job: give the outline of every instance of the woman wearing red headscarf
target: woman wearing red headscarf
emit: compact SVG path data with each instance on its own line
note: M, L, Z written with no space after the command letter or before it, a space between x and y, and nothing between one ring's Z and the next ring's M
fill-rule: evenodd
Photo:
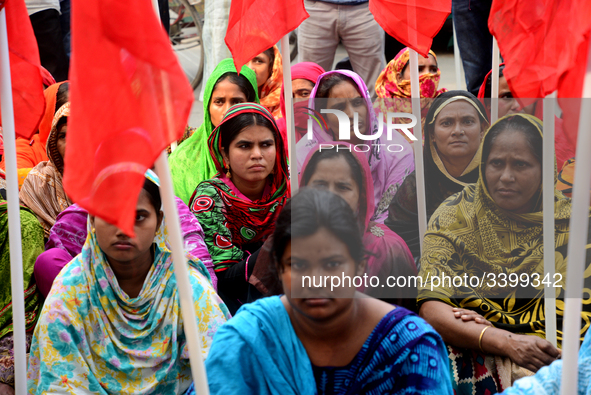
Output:
M323 68L317 64L312 62L302 62L291 67L292 91L292 96L294 99L294 113L296 142L300 140L306 133L306 121L307 117L296 117L295 115L304 111L309 97L316 84L318 77L325 72ZM282 84L280 96L280 107L283 118L277 119L277 125L284 141L287 141L287 134L285 116L286 118L286 110L284 96L284 87ZM305 122L300 122L302 120Z

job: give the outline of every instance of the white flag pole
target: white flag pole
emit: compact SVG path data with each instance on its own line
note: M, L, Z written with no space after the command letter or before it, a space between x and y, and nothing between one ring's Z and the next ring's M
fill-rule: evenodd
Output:
M544 103L543 122L544 126L543 131L544 136L543 141L543 227L544 258L544 279L549 278L553 283L555 271L555 231L554 208L555 174L555 106L556 94L552 93L544 99ZM557 345L556 306L555 291L555 287L546 287L544 292L545 312L546 339L555 346Z
M424 172L423 155L422 119L421 114L420 92L419 85L418 56L416 51L409 48L410 62L411 84L412 111L417 120L417 124L413 127L414 135L417 139L413 144L414 152L417 193L417 197L419 224L420 244L422 250L423 238L426 232L427 224L426 201Z
M491 74L492 79L491 82L491 124L497 121L498 117L498 102L499 80L499 58L500 56L498 44L496 39L493 35L492 65L492 69Z
M207 376L202 356L201 343L203 336L199 330L194 305L192 287L190 281L180 224L179 214L174 195L171 176L166 152L163 152L155 163L155 168L160 180L160 189L168 233L172 251L173 262L183 320L183 328L188 345L191 371L197 395L209 395Z
M462 89L463 85L462 78L462 65L459 47L457 40L457 35L455 26L455 22L452 21L453 31L454 56L455 71L456 83L456 89L458 90Z
M580 339L580 331L584 277L589 220L589 207L591 180L589 173L591 166L591 157L588 153L591 148L591 51L589 51L582 95L577 143L574 181L573 186L572 211L570 222L569 242L567 252L568 260L565 293L565 308L562 345L563 353L562 380L561 395L577 394L578 380L578 354Z
M290 164L290 172L291 192L292 196L296 194L299 186L298 179L296 153L295 131L294 124L293 104L292 95L291 65L289 41L289 33L281 38L281 51L283 62L283 76L284 96L286 111L286 127L288 139L287 143L288 147L287 148Z
M163 151L155 163L155 169L160 181L160 189L168 234L172 252L174 272L177 283L181 312L183 319L183 328L188 346L190 365L196 395L209 395L209 387L204 362L202 356L201 342L203 337L199 330L194 305L192 289L181 230L178 209L176 203L166 151ZM170 99L166 111L166 121L171 125ZM156 15L160 18L157 0L152 0Z
M6 11L4 7L0 12L0 97L4 144L4 153L6 160L6 171L9 238L13 324L15 384L16 394L26 394L26 348L25 313L21 234L20 213L18 191L14 113L12 95L12 90L6 19Z

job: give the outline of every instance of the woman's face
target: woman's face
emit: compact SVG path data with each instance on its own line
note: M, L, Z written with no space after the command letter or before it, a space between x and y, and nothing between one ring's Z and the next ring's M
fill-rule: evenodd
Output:
M354 114L357 113L358 115L357 121L359 133L365 135L368 129L367 120L368 116L366 100L352 83L348 81L343 81L330 89L327 101L327 108L339 110L345 113L349 119L351 139L351 143L357 144L363 142L359 139L355 137L354 130ZM325 116L329 127L333 132L336 139L339 134L339 124L337 116L333 114L326 114Z
M358 213L359 207L360 189L353 177L351 168L344 157L338 156L331 158L322 160L318 162L314 173L308 182L308 186L317 189L327 190L342 197L350 206L354 213Z
M230 144L227 153L223 150L222 154L225 162L231 169L232 180L235 177L240 181L247 183L257 182L265 179L274 170L276 158L276 145L273 133L267 127L259 125L253 125L245 128L238 134Z
M66 142L67 127L67 123L65 123L58 128L57 135L57 143L56 143L58 151L63 160L65 158Z
M150 251L156 233L162 220L162 213L156 211L150 200L148 193L142 189L136 207L136 219L134 227L135 237L132 238L128 236L115 226L97 217L90 216L91 226L95 229L97 241L100 248L107 256L109 260L113 260L120 264L132 264L151 252Z
M294 79L292 82L292 91L294 102L299 102L308 99L315 85L311 81L304 79Z
M492 198L498 206L505 210L519 214L527 213L532 211L541 185L542 171L541 164L533 153L523 133L519 131L507 130L496 137L491 148L490 154L485 164L485 177L487 188Z
M225 79L218 82L213 90L209 107L210 118L214 128L218 126L227 110L233 105L246 102L247 98L238 85L234 84L229 79Z
M419 55L418 60L419 76L430 73L431 74L437 74L438 70L437 62L433 56L433 55L429 54L427 58ZM397 76L398 82L402 82L404 80L410 80L410 64L408 64L404 69L403 73L398 73Z
M460 159L469 159L473 158L479 147L486 125L481 123L477 110L470 104L463 100L459 100L449 104L443 108L437 116L434 125L434 131L432 135L432 140L440 157L444 158L449 162Z
M265 82L269 79L272 73L272 67L269 56L263 52L258 55L246 64L255 72L257 81L257 85L259 89L263 86Z
M286 297L294 310L309 319L316 321L326 321L338 316L352 306L352 298L355 294L356 290L352 283L331 287L331 280L327 280L326 284L319 282L327 276L351 277L363 275L365 268L365 262L357 264L351 256L347 245L325 228L321 228L311 236L293 238L285 250L281 259L282 271L280 275Z

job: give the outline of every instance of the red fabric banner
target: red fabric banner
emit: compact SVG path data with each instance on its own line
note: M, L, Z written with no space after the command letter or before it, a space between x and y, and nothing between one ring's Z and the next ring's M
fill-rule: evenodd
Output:
M144 182L144 174L168 145L182 136L193 101L193 92L150 1L142 0L74 0L72 7L72 57L70 74L71 86L71 115L69 120L64 173L64 188L70 198L91 213L117 226L129 235L133 235L137 198Z
M309 16L305 9L303 0L232 0L230 10L228 27L225 38L225 42L233 56L235 66L237 70L241 70L242 66L248 62L257 55L276 44L283 36L294 30Z
M428 52L431 47L432 41L435 36L441 29L448 16L451 12L452 0L369 0L369 8L375 19L378 23L388 34L407 46L413 49L424 57L428 57Z
M5 6L10 63L15 129L16 135L28 139L36 132L45 108L45 99L43 93L43 80L37 43L27 11L24 0L5 0L0 5L0 9Z

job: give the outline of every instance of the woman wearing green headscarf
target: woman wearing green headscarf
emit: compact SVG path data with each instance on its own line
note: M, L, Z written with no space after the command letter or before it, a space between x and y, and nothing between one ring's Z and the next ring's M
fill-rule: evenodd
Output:
M227 109L235 104L246 102L259 102L257 91L256 75L250 68L243 66L239 75L236 71L233 60L229 58L219 63L207 81L204 93L204 120L201 126L170 155L169 162L175 194L187 204L196 188L200 182L214 177L217 171L208 147L208 139L214 129L220 122Z

